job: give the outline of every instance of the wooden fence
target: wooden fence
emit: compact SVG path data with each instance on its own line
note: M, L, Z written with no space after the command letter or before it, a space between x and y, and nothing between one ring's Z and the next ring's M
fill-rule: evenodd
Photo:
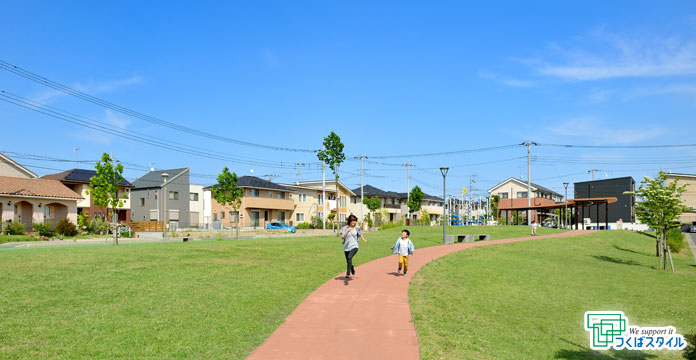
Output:
M160 233L165 231L164 221L140 221L138 222L131 222L130 225L131 229L135 232L160 232Z

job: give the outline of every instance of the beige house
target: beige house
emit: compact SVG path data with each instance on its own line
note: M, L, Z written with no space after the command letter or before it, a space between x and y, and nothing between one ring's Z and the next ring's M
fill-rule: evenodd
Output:
M388 191L385 191L370 185L364 185L362 190L365 198L372 197L376 197L380 199L382 206L376 212L381 221L388 222L393 222L402 220L408 213L407 198L408 194ZM440 198L426 194L424 194L420 211L411 214L413 220L421 219L423 215L427 213L431 224L437 224L441 216L442 212L443 200ZM363 209L363 215L369 214L368 207L361 203L360 192L360 187L351 191L357 195L351 199L350 204L355 208L350 209L359 216L361 206Z
M0 176L23 178L29 179L38 178L38 175L23 166L4 154L0 152Z
M527 197L536 198L542 198L552 200L555 202L559 202L563 200L563 195L557 193L549 189L534 183L531 183L531 196L528 195L528 191L527 182L511 177L496 185L489 189L488 192L491 196L495 195L499 195L501 200L506 199L529 198Z
M347 216L352 213L348 203L350 198L357 195L339 181L339 193L337 198L336 193L336 184L335 180L326 180L325 185L326 201L323 200L322 187L322 181L316 181L302 182L291 184L283 184L283 186L292 189L295 193L293 198L295 205L294 211L290 220L290 224L294 225L305 222L311 222L312 217L317 216L322 219L324 211L328 215L335 212L340 225L345 224ZM354 215L359 216L359 211Z
M237 185L243 189L244 193L239 211L240 227L263 228L270 222L282 222L289 223L295 207L292 195L295 191L282 185L251 176L243 176L238 178ZM228 205L222 206L211 196L211 211L213 227L229 227L236 226L238 218L232 207ZM212 190L214 185L203 189L207 191Z
M690 210L680 215L679 221L685 223L692 223L696 222L696 175L692 174L667 174L667 184L671 183L678 179L678 184L681 185L687 184L686 190L682 195L682 199L686 206L690 208Z

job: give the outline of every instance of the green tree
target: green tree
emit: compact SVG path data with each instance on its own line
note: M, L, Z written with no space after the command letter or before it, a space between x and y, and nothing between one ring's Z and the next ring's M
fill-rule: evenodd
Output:
M241 206L241 201L244 194L243 189L237 186L238 177L235 172L230 173L228 167L224 167L221 173L217 177L218 183L212 187L212 196L218 203L224 207L229 205L233 208L236 215L236 224L237 222L235 240L236 238L238 241L240 217L239 210Z
M367 207L373 217L376 215L375 212L377 210L382 206L381 201L378 197L375 196L370 198L371 197L364 198L363 202ZM376 222L376 218L374 218L375 220L375 224Z
M490 199L491 203L491 208L493 215L493 216L499 223L498 207L499 209L500 196L498 195L492 195Z
M114 160L109 154L103 153L101 160L95 163L96 175L91 178L87 194L91 196L92 201L96 206L111 210L112 218L112 229L114 244L118 246L118 231L116 231L118 219L118 208L123 207L123 200L119 195L119 185L123 180L122 174L124 166L120 163L114 166ZM108 239L108 228L106 234Z
M422 191L419 186L415 186L411 191L407 203L409 210L408 218L411 219L411 214L419 211L422 206L422 202L424 195Z
M681 195L686 189L687 184L679 186L677 177L672 183L666 184L667 174L662 171L660 171L657 177L653 179L647 176L641 182L638 191L623 193L638 196L638 201L636 207L636 216L641 222L646 224L656 230L656 254L660 259L659 267L665 269L668 255L672 271L674 270L671 251L667 245L666 235L669 230L681 226L676 220L680 214L688 210L688 207L683 203Z
M338 170L341 163L345 161L345 155L343 151L344 145L341 141L340 137L332 131L328 136L324 138L323 145L323 150L317 153L318 159L327 165L333 172L335 176L336 196L336 201L337 203L336 208L338 213L340 208L339 203L339 188L338 181L339 177Z

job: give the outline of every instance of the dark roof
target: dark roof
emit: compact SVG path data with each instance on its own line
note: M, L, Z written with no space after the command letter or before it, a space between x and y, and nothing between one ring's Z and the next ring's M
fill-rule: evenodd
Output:
M188 170L188 168L180 168L176 169L169 169L165 170L151 171L139 178L134 181L133 184L135 188L144 188L161 187L163 184L163 180L161 176L164 173L168 173L170 179Z
M275 190L289 191L292 192L293 190L281 185L253 176L243 176L238 178L237 185L238 187L255 188L259 188ZM209 190L213 187L218 185L216 184L204 188L204 190Z
M96 170L82 169L72 169L59 173L46 175L41 178L46 179L57 180L63 183L80 183L89 184L91 178L97 175ZM128 180L124 179L118 184L127 187L131 187L133 186Z
M400 192L385 191L370 185L364 185L363 190L364 196L373 196L389 198L405 199L408 197L406 192ZM442 199L438 197L432 196L425 193L424 194L423 200L431 200L442 201ZM359 196L360 193L360 189L359 187L351 191Z
M530 184L539 190L550 193L556 195L563 197L562 196L562 195L552 190L545 187L532 182L530 182Z
M610 178L600 179L594 180L590 180L578 182L575 182L574 185L577 184L597 183L601 182L619 180L626 179L630 179L632 183L635 183L635 180L630 176L624 176L626 177Z

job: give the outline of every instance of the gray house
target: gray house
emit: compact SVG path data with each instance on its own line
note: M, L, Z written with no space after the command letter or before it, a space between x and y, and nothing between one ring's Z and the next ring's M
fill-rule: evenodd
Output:
M132 221L164 221L165 205L168 212L168 218L173 228L185 228L190 226L191 221L190 204L190 197L189 168L173 169L152 171L137 179L133 183L134 187L131 191L131 207ZM162 195L166 190L166 201ZM166 183L163 175L166 174Z

